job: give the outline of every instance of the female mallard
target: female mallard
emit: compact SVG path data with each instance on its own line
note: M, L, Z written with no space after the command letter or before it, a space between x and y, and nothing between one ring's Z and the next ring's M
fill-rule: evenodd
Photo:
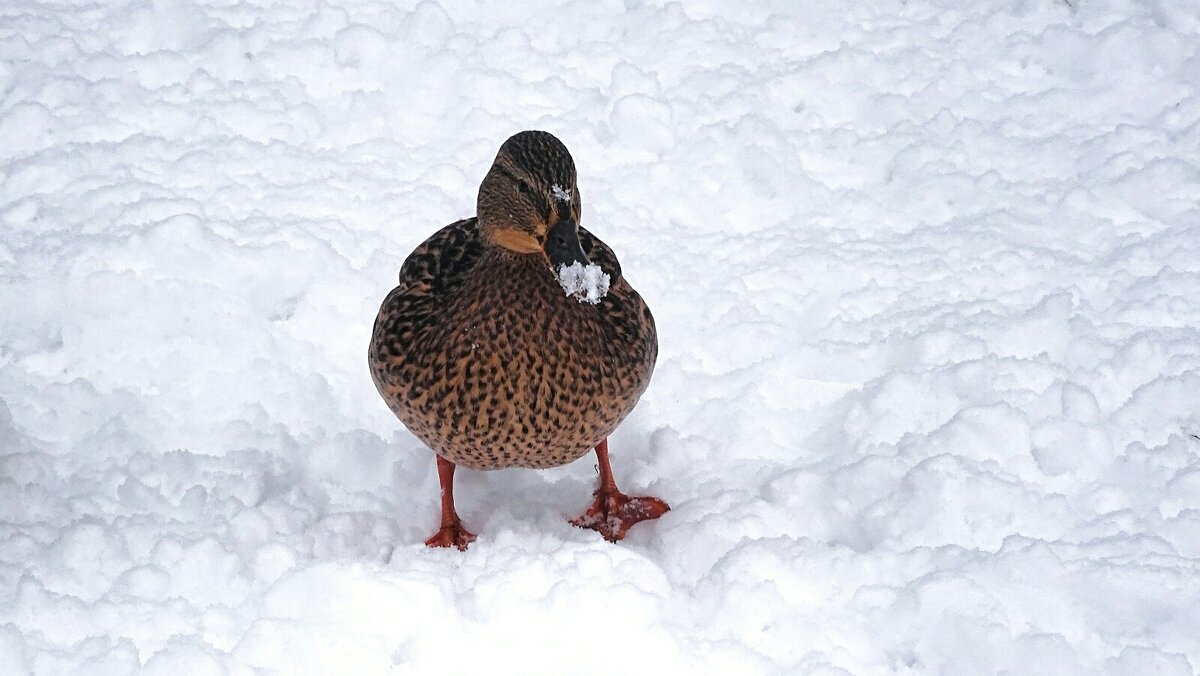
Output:
M375 323L368 356L373 379L383 399L406 427L435 452L441 488L441 529L425 544L463 549L476 537L463 527L453 505L453 475L456 465L485 470L512 467L543 468L567 464L595 448L601 479L592 506L572 524L597 530L609 541L618 541L635 522L659 517L670 508L658 498L626 496L616 488L608 460L607 438L630 412L649 383L658 352L654 320L643 300L622 276L619 263L610 248L578 224L581 208L574 163L566 147L550 133L526 130L511 137L502 146L478 193L477 216L441 228L410 254L400 270L399 284L384 300Z

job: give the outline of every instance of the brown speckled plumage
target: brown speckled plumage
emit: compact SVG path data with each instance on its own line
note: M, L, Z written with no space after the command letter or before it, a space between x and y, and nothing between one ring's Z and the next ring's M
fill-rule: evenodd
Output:
M578 222L580 205L573 161L563 144L545 132L523 132L506 141L479 191L478 216L445 226L412 252L401 268L399 284L385 299L376 319L369 352L370 370L381 396L409 430L447 461L470 468L549 467L570 463L601 443L631 411L650 381L658 350L654 320L642 299L622 276L620 265L610 248L582 227L577 229L581 251L612 278L607 295L595 306L565 295L544 251L513 251L536 241L543 245L556 224ZM569 188L570 201L555 199L553 187Z

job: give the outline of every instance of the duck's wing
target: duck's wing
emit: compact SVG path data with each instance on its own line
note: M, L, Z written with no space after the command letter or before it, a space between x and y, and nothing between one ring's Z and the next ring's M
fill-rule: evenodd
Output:
M578 229L580 243L584 253L592 263L600 266L602 270L610 276L610 282L614 287L621 275L621 266L614 252L602 241L580 225Z
M373 376L382 394L396 375L392 372L400 364L412 360L421 335L440 324L436 318L439 308L446 306L443 299L465 280L483 252L475 217L453 223L437 231L413 251L404 262L399 273L399 283L383 301L375 322L369 355ZM384 393L385 400L393 395Z
M475 264L482 252L482 244L476 218L469 218L447 225L428 238L407 257L399 272L399 286L397 290L408 296L438 296L458 286L464 276Z

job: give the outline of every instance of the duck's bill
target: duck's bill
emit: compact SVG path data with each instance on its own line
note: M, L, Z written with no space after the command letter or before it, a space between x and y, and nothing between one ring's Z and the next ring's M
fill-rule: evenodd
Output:
M569 266L577 262L585 266L591 263L582 250L578 235L577 224L573 219L562 219L552 228L548 234L545 246L545 252L553 268L557 269L563 265Z

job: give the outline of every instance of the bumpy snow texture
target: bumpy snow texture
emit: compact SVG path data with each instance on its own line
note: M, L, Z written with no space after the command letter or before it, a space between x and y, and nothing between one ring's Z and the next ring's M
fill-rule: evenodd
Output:
M1039 673L1188 674L1200 667L1200 2L1174 0L910 0L906 2L436 2L219 0L200 7L174 0L78 4L0 0L0 674L437 673ZM562 137L579 164L584 224L607 240L656 315L663 347L652 387L610 443L617 481L626 491L663 496L674 510L615 545L566 523L592 500L594 460L548 471L458 472L459 512L479 538L467 553L423 547L438 520L433 456L391 416L371 385L364 358L371 322L405 255L437 227L472 214L477 185L501 141L520 128L544 128Z

